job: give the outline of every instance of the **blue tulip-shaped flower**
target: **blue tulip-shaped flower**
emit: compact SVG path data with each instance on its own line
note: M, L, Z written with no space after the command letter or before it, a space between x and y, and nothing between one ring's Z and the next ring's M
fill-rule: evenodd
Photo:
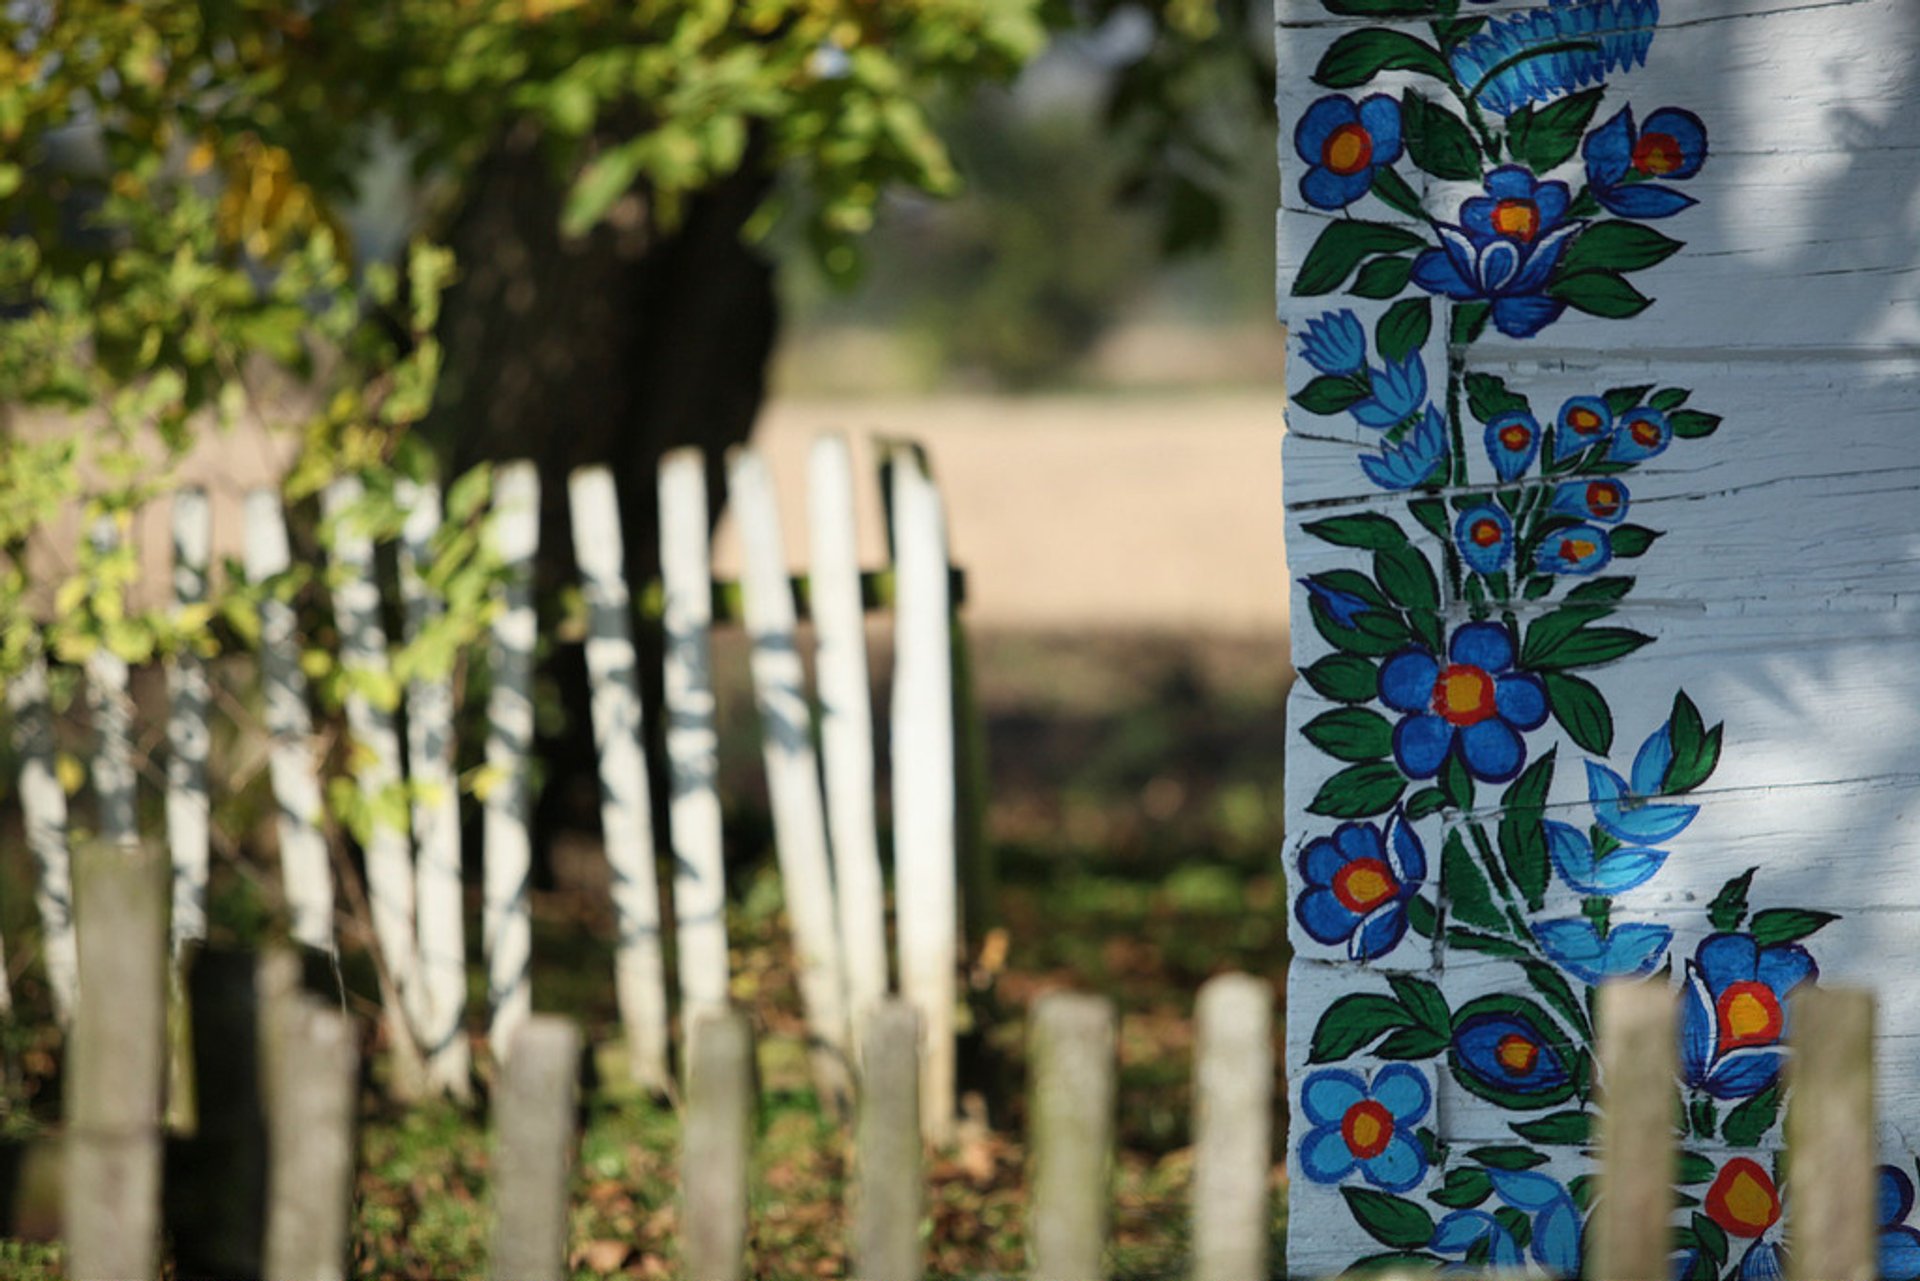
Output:
M1310 319L1303 328L1300 344L1300 355L1319 373L1336 376L1349 376L1359 373L1365 368L1367 345L1365 329L1352 310L1342 309Z
M1493 504L1484 504L1463 511L1456 521L1454 531L1455 544L1462 559L1475 572L1485 575L1497 573L1506 567L1513 554L1514 532L1511 520L1503 510Z
M1484 438L1486 451L1500 481L1509 484L1525 473L1539 453L1542 429L1532 414L1522 410L1515 410L1496 415L1488 421Z
M1553 452L1555 463L1561 462L1608 437L1614 424L1612 411L1603 398L1596 396L1577 396L1566 401L1559 412Z
M1537 922L1530 927L1541 949L1554 964L1590 986L1614 979L1645 977L1660 967L1672 938L1671 927L1641 922L1615 925L1603 936L1592 921L1581 916Z
M1450 754L1456 754L1474 779L1495 783L1512 780L1526 763L1526 746L1521 732L1543 725L1548 711L1544 685L1538 676L1516 668L1516 648L1505 624L1479 621L1458 627L1451 638L1446 666L1427 648L1413 645L1392 655L1379 671L1380 700L1403 716L1392 733L1394 759L1408 778L1434 778Z
M1698 806L1660 799L1674 757L1670 724L1664 723L1644 741L1636 756L1629 781L1603 764L1587 761L1589 799L1598 824L1612 836L1626 844L1650 845L1669 840L1684 830L1698 813Z
M1811 954L1797 943L1762 945L1749 935L1719 932L1704 939L1687 965L1683 996L1681 1057L1684 1082L1719 1099L1749 1098L1778 1079L1788 1027L1790 994L1802 984L1816 980L1819 970Z
M1386 446L1377 454L1362 455L1360 461L1363 472L1377 487L1392 491L1403 491L1425 484L1441 469L1448 456L1445 418L1438 408L1430 405L1398 444Z
M1661 183L1689 179L1701 169L1707 154L1707 133L1699 116L1679 108L1663 108L1650 114L1642 125L1636 128L1631 107L1626 107L1589 134L1582 146L1591 194L1604 208L1623 217L1646 219L1669 217L1697 203L1692 197Z
M1554 531L1543 538L1536 552L1534 567L1539 573L1572 576L1584 576L1596 573L1610 563L1612 556L1611 536L1606 530L1590 523L1582 523Z
M1635 463L1654 457L1666 449L1673 436L1671 425L1665 415L1649 407L1639 407L1621 416L1610 437L1608 456L1611 461Z
M1566 515L1603 525L1619 524L1627 512L1630 495L1626 485L1612 479L1595 479L1561 483L1555 490L1550 509L1555 514Z

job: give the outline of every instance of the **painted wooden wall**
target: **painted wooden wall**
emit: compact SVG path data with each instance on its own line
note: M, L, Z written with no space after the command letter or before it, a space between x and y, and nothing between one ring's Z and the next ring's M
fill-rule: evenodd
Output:
M1382 1254L1574 1270L1589 1202L1593 984L1612 974L1662 975L1682 993L1685 1148L1675 1265L1685 1276L1758 1278L1778 1270L1783 1000L1799 982L1863 983L1881 991L1882 1264L1887 1276L1920 1276L1920 1223L1913 1196L1920 1117L1920 327L1920 5L1911 0L1279 0L1280 312L1288 327L1290 408L1284 458L1296 660L1287 787L1295 960L1288 993L1290 1272L1313 1276Z

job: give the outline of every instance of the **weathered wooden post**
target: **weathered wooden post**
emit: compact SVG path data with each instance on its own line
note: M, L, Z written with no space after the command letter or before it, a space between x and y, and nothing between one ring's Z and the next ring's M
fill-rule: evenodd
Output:
M186 944L205 938L210 820L207 768L210 749L211 690L205 660L190 646L168 657L166 671L168 689L166 827L173 869L171 937L176 958ZM211 541L211 509L205 489L184 488L174 493L172 506L173 598L176 622L186 621L189 611L205 609Z
M1192 1193L1194 1281L1241 1281L1268 1276L1267 1257L1271 1234L1272 1118L1275 1073L1272 1040L1273 989L1268 982L1243 974L1222 974L1207 981L1198 996L1194 1092L1194 1163Z
M1055 992L1040 998L1033 1007L1029 1057L1032 1082L1030 1093L1031 1201L1028 1232L1033 1276L1041 1281L1095 1280L1103 1275L1115 1125L1117 1022L1112 1002L1102 997Z
M268 1205L264 1230L265 1276L280 1281L341 1281L348 1273L353 1197L359 1056L357 1034L349 1015L302 991L263 992L269 1121Z
M748 1178L753 1126L755 1085L754 1038L747 1014L733 1009L700 1008L688 1014L688 1059L681 1161L681 1243L683 1275L705 1281L741 1281L745 1274L748 1205Z
M539 478L533 462L517 461L499 467L494 481L493 538L507 572L501 612L493 624L489 661L493 682L489 699L483 841L484 876L483 945L487 959L491 1051L497 1060L511 1051L515 1033L531 1011L531 920L528 893L531 872L530 803L525 769L534 734L532 675L536 625L532 588L532 564L539 532Z
M551 1016L534 1016L521 1026L506 1062L501 1090L495 1104L496 1147L494 1198L496 1220L489 1274L497 1281L559 1281L567 1275L568 1189L575 1139L580 1042L577 1028L567 1020Z
M1671 1243L1663 1232L1649 1230L1650 1225L1667 1223L1673 1209L1675 1168L1672 1086L1676 1073L1677 1008L1669 988L1649 983L1614 983L1602 988L1597 1017L1600 1054L1601 1109L1598 1124L1603 1195L1598 1202L1589 1229L1589 1273L1599 1281L1634 1281L1659 1276L1668 1265Z
M56 1020L70 1024L78 986L77 942L74 925L72 872L67 833L68 809L66 795L58 779L49 695L50 681L45 655L35 655L20 674L7 684L6 697L12 720L13 743L20 757L19 796L27 843L36 865L35 903L44 941L44 958Z
M919 1020L914 1008L900 999L883 999L870 1006L862 1036L861 1089L859 1098L857 1196L854 1244L855 1274L864 1281L919 1281L924 1269L919 1227L923 1209L922 1141L919 1120Z
M156 1276L161 1204L161 1106L166 1074L167 862L156 849L102 842L77 850L80 991L70 1049L66 1107L64 1218L67 1275L75 1281L128 1281Z
M1869 1281L1878 1275L1874 1048L1875 1008L1872 994L1862 989L1808 988L1792 997L1787 1132L1790 1159L1787 1192L1792 1238L1788 1257L1789 1275L1797 1281Z
M101 835L107 841L128 846L137 841L137 779L133 759L133 712L128 661L109 643L101 643L86 659L87 703L96 741L91 771ZM102 559L123 555L118 518L108 513L95 519L88 534L95 557Z

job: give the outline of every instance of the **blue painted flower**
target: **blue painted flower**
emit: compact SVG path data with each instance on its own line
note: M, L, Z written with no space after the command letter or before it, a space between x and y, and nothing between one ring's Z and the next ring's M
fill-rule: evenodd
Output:
M1547 820L1543 823L1551 859L1562 880L1581 895L1610 897L1645 884L1661 869L1669 854L1659 849L1626 847L1613 849L1603 857L1597 856L1588 834L1565 822Z
M1582 148L1591 193L1604 208L1623 217L1650 219L1671 216L1697 203L1694 198L1662 184L1658 180L1685 180L1699 171L1707 155L1707 136L1703 122L1693 113L1677 108L1662 108L1648 116L1643 126L1636 128L1630 106L1623 109L1587 136Z
M1559 317L1566 305L1546 295L1547 281L1569 243L1584 224L1566 221L1571 196L1565 182L1537 180L1527 169L1513 165L1499 167L1486 176L1485 196L1469 198L1460 208L1461 226L1435 224L1443 248L1424 250L1415 260L1411 280L1423 289L1458 301L1491 300L1492 320L1501 333L1513 338L1528 338Z
M1397 764L1412 779L1435 777L1450 754L1457 754L1471 776L1495 784L1514 778L1525 764L1526 746L1520 732L1540 727L1548 716L1544 686L1538 676L1515 668L1516 652L1512 635L1504 623L1476 622L1456 628L1448 647L1449 664L1445 666L1425 646L1411 646L1392 655L1380 669L1380 700L1403 715L1393 731L1392 747Z
M1661 795L1673 757L1670 724L1664 723L1642 743L1631 770L1631 783L1603 764L1587 761L1589 798L1599 825L1614 837L1628 844L1653 844L1669 840L1685 829L1698 812L1698 806L1653 800Z
M1583 523L1553 531L1544 538L1536 551L1535 570L1544 574L1583 576L1595 574L1612 560L1611 538L1607 531L1595 525Z
M1489 23L1448 55L1456 78L1481 105L1505 117L1525 104L1549 101L1606 78L1610 70L1629 70L1645 62L1659 16L1657 0L1552 0L1551 5Z
M1536 1109L1550 1106L1572 1095L1573 1080L1559 1043L1548 1032L1510 1009L1491 1008L1474 1011L1464 1008L1452 1035L1450 1060L1457 1076L1467 1088L1504 1106Z
M1310 319L1305 325L1300 344L1301 356L1320 373L1338 376L1352 376L1364 369L1367 347L1365 330L1356 315L1350 310L1342 309Z
M1818 968L1810 953L1797 943L1761 945L1745 934L1716 933L1703 940L1687 967L1682 999L1682 1077L1688 1085L1719 1099L1747 1098L1773 1084L1781 1067L1783 1042L1788 1034L1788 995L1802 984L1817 979Z
M1502 1203L1529 1216L1530 1250L1534 1260L1556 1276L1574 1276L1579 1271L1582 1230L1580 1214L1569 1192L1557 1180L1533 1170L1510 1171L1490 1168L1485 1171ZM1512 1234L1493 1214L1480 1210L1462 1210L1447 1215L1436 1224L1428 1249L1443 1255L1464 1255L1484 1241L1488 1265L1498 1269L1519 1269L1525 1260Z
M1299 1166L1309 1179L1322 1184L1338 1183L1358 1169L1368 1182L1388 1192L1404 1192L1416 1186L1426 1174L1428 1159L1411 1129L1429 1113L1432 1091L1420 1072L1407 1064L1391 1064L1375 1072L1370 1086L1356 1072L1340 1069L1324 1069L1310 1074L1301 1089L1301 1113L1311 1127L1299 1145Z
M1299 579L1308 592L1311 604L1319 606L1339 626L1350 629L1356 626L1360 615L1374 607L1370 602L1358 595L1329 585L1317 576Z
M1595 985L1610 979L1644 977L1659 968L1671 941L1672 931L1668 926L1645 923L1630 923L1613 926L1603 938L1592 921L1584 918L1563 918L1532 924L1532 933L1549 959L1584 983Z
M1416 352L1399 361L1388 361L1385 366L1370 369L1368 375L1372 395L1350 406L1349 413L1362 425L1376 429L1386 429L1406 420L1426 405L1428 385L1424 364Z
M1470 568L1481 574L1491 575L1505 568L1512 556L1514 536L1511 520L1503 510L1493 504L1484 504L1463 511L1455 522L1454 537L1461 558Z
M1364 473L1378 487L1392 491L1403 491L1425 484L1446 461L1448 452L1445 419L1436 407L1430 407L1399 444L1383 447L1378 455L1362 455L1360 462Z
M1496 415L1487 424L1485 435L1485 448L1501 483L1510 483L1526 472L1540 449L1541 431L1538 421L1532 414L1520 409Z
M1920 1281L1920 1232L1905 1224L1913 1208L1916 1193L1912 1180L1902 1169L1884 1164L1878 1171L1877 1208L1879 1273L1883 1281Z
M1603 525L1615 525L1623 519L1628 509L1630 494L1626 485L1609 478L1564 482L1556 488L1550 509L1553 513L1571 516Z
M1307 204L1320 209L1341 209L1357 200L1369 190L1376 168L1393 164L1403 151L1400 106L1394 98L1378 93L1357 103L1341 94L1320 98L1304 112L1295 130L1296 150L1309 167L1298 186Z
M1559 413L1553 453L1555 463L1561 462L1608 437L1614 422L1612 411L1602 396L1579 396L1571 398L1564 403Z
M1657 455L1666 449L1672 438L1672 429L1665 415L1651 408L1638 407L1621 416L1611 435L1608 456L1613 461L1636 463Z
M1325 945L1346 944L1351 960L1371 960L1387 954L1402 940L1408 928L1407 905L1418 894L1428 872L1424 847L1402 814L1394 817L1385 834L1375 824L1352 822L1338 826L1331 837L1320 837L1305 845L1297 863L1305 888L1295 904L1296 918L1311 937Z

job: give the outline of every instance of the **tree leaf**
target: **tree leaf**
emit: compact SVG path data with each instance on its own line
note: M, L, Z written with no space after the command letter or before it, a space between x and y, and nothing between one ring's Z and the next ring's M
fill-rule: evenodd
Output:
M1577 1111L1564 1111L1526 1122L1511 1123L1510 1128L1519 1136L1538 1143L1553 1145L1585 1145L1592 1140L1592 1119L1589 1114Z
M1375 552L1374 565L1376 578L1390 600L1406 608L1431 611L1437 609L1439 602L1438 584L1432 569L1425 556L1404 541L1398 546L1384 547Z
M1434 1202L1452 1209L1472 1208L1484 1202L1494 1191L1492 1180L1483 1169L1465 1166L1457 1166L1447 1172L1443 1188L1428 1195Z
M1682 409L1672 413L1667 417L1676 437L1684 439L1695 439L1710 436L1718 427L1722 416L1691 409Z
M1292 288L1294 296L1313 296L1328 293L1340 286L1362 260L1373 255L1398 253L1426 247L1426 242L1418 235L1404 228L1352 219L1341 219L1331 222L1316 240L1301 266Z
M1714 930L1724 932L1738 929L1747 912L1749 890L1757 868L1749 868L1743 873L1726 881L1709 905L1708 914L1709 923Z
M1643 555L1663 533L1637 524L1623 524L1610 531L1610 543L1614 556L1621 558L1633 558Z
M1550 1159L1546 1154L1524 1147L1499 1145L1476 1148L1465 1153L1468 1158L1488 1167L1508 1171L1526 1170L1544 1164Z
M1591 627L1575 632L1535 661L1535 667L1560 669L1600 665L1628 655L1651 642L1653 638L1630 629L1605 627Z
M1542 824L1545 800L1552 780L1557 749L1551 749L1523 771L1502 796L1503 815L1498 827L1498 841L1503 861L1515 887L1526 897L1530 908L1537 910L1541 907L1550 872L1546 838Z
M1416 1025L1438 1032L1444 1040L1451 1035L1452 1019L1447 1003L1438 986L1431 981L1407 974L1388 974L1388 981L1401 1005L1414 1019Z

